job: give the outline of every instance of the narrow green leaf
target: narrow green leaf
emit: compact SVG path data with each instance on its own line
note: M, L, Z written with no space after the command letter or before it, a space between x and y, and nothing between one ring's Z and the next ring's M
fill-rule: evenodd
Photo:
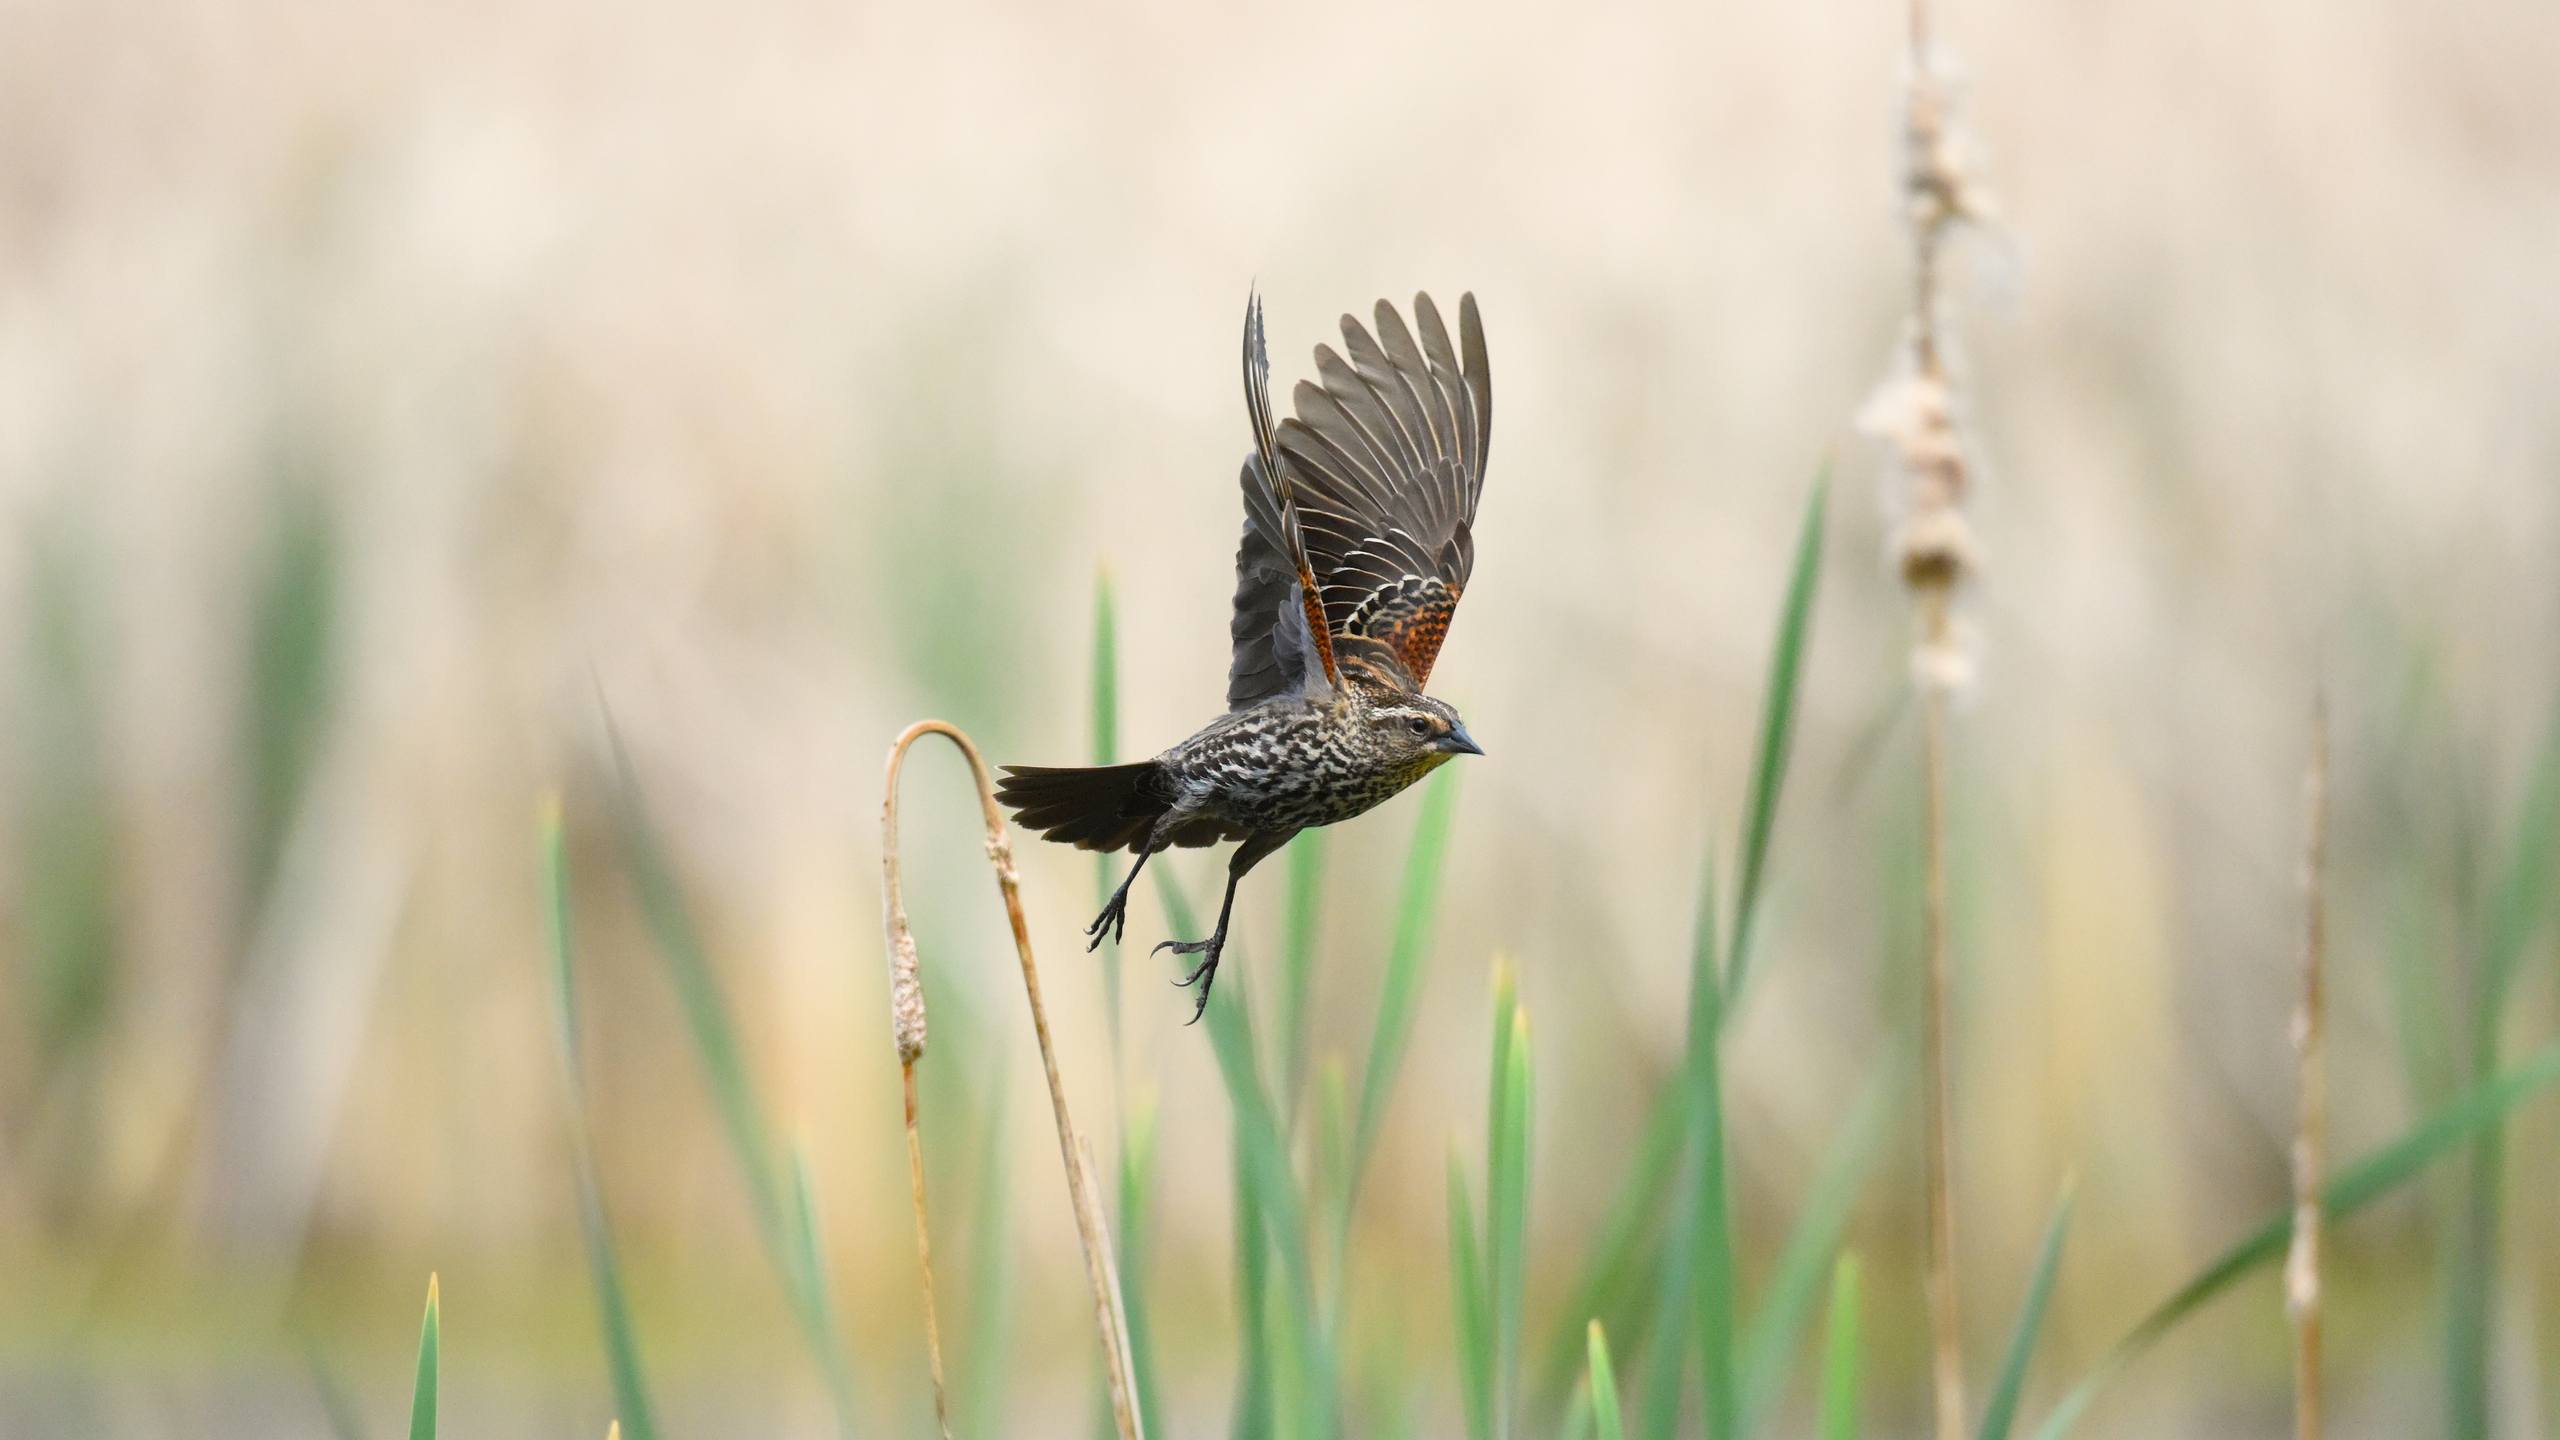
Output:
M2403 869L2393 875L2391 933L2388 954L2393 1016L2411 1103L2422 1111L2445 1103L2457 1087L2443 977L2437 972L2435 938L2428 932L2429 904L2427 881Z
M333 719L342 685L341 633L346 596L344 533L326 476L295 476L276 490L271 547L259 565L250 602L245 722L238 731L247 746L244 762L248 811L242 849L251 913L275 882L287 842L323 749L320 742Z
M2494 1048L2497 1028L2504 1018L2506 998L2522 955L2549 913L2555 894L2560 892L2560 712L2555 712L2551 732L2537 761L2493 897L2484 938L2483 1005L2475 1044Z
M418 1347L409 1436L414 1440L435 1440L438 1422L440 1326L438 1278L431 1273Z
M1566 1408L1561 1433L1565 1440L1593 1440L1594 1430L1593 1399L1587 1376L1573 1385Z
M1406 858L1394 932L1362 1080L1343 1210L1347 1217L1383 1123L1389 1097L1412 1031L1434 922L1457 793L1456 771L1445 768L1423 784L1421 805Z
M2323 1188L2323 1212L2328 1221L2342 1221L2426 1170L2434 1162L2506 1116L2525 1099L2560 1079L2560 1042L2554 1042L2496 1080L2470 1090L2428 1116L2399 1139L2342 1170ZM2105 1354L2098 1366L2067 1395L2036 1433L2037 1440L2057 1440L2070 1431L2099 1391L2182 1321L2251 1272L2282 1257L2291 1238L2291 1211L2289 1206L2221 1254L2144 1317Z
M1488 1230L1497 1377L1498 1434L1515 1438L1521 1431L1519 1365L1524 1309L1533 1085L1527 1012L1513 1005L1511 1037L1501 1056L1507 1073L1500 1091L1503 1104L1499 1125L1498 1165L1489 1172Z
M754 1088L741 1041L660 838L648 814L635 769L619 735L608 727L616 766L612 811L625 862L650 932L675 989L699 1063L726 1130L767 1256L784 1288L803 1340L829 1385L841 1433L852 1433L854 1404L849 1364L834 1332L823 1289L809 1277L795 1238L794 1198L785 1191L786 1178Z
M1611 1201L1566 1308L1567 1317L1616 1313L1629 1304L1640 1282L1649 1276L1638 1262L1679 1170L1686 1137L1681 1086L1674 1082L1655 1095L1627 1173ZM1583 1338L1567 1320L1554 1332L1539 1393L1550 1401L1571 1384L1582 1366Z
M1237 1389L1230 1433L1237 1440L1269 1440L1276 1433L1270 1372L1275 1348L1270 1336L1270 1246L1260 1191L1239 1141L1235 1149L1233 1183L1235 1197L1234 1240L1237 1275L1236 1303L1240 1354Z
M1603 1324L1594 1318L1588 1325L1589 1373L1589 1393L1596 1440L1624 1440L1624 1428L1619 1403L1619 1396Z
M1860 1324L1859 1270L1855 1254L1842 1254L1835 1268L1825 1357L1821 1429L1823 1440L1855 1440L1859 1433L1861 1341Z
M2469 1078L2476 1084L2497 1072L2499 1043L2515 973L2531 938L2539 930L2555 889L2555 850L2560 850L2560 715L2556 715L2551 736L2537 762L2520 817L2491 897L2481 944L2469 1037ZM2506 1170L2503 1126L2493 1125L2476 1138L2465 1175L2460 1220L2449 1269L2446 1335L2449 1433L2456 1440L2486 1440L2490 1430L2490 1385L2497 1289L2501 1273L2502 1194Z
M1690 1224L1685 1203L1675 1207L1658 1268L1652 1331L1647 1338L1645 1369L1639 1425L1645 1440L1670 1440L1677 1433L1686 1374L1686 1352L1693 1325L1697 1228ZM1684 1198L1695 1191L1684 1164L1680 1190ZM1686 1103L1677 1110L1683 1119L1685 1140ZM1686 1086L1678 1087L1685 1100Z
M1004 1421L1003 1400L1011 1369L1007 1359L1011 1312L1011 1279L1008 1247L1011 1227L1009 1152L1006 1141L1008 1115L1004 1100L1009 1062L997 1052L974 1147L969 1223L967 1340L954 1421L958 1434L997 1435L1010 1431Z
M2073 1204L2072 1188L2067 1185L2050 1221L1999 1374L1978 1433L1980 1440L2008 1440L2029 1364L2053 1288Z
M1726 1172L1720 1048L1722 992L1716 942L1716 897L1712 856L1706 867L1693 949L1687 1074L1691 1189L1684 1206L1694 1236L1696 1328L1700 1349L1707 1440L1730 1440L1736 1433L1738 1414L1734 1358L1735 1277Z
M1119 1265L1121 1269L1121 1307L1129 1318L1129 1366L1137 1375L1138 1414L1165 1414L1155 1369L1155 1310L1147 1304L1147 1262L1152 1251L1152 1219L1148 1206L1155 1194L1155 1105L1143 1097L1129 1107L1129 1125L1121 1136L1121 1167L1119 1171ZM1107 1395L1103 1402L1103 1425L1111 1425Z
M840 1431L851 1436L854 1389L846 1347L836 1315L819 1229L819 1210L803 1144L795 1142L787 1151L791 1274L786 1277L792 1289L795 1309L815 1351L837 1410Z
M1456 1331L1462 1402L1470 1440L1490 1440L1493 1435L1493 1329L1483 1260L1469 1198L1469 1186L1464 1164L1453 1148L1449 1164L1448 1199L1454 1327Z
M1741 1349L1739 1434L1757 1434L1784 1393L1800 1343L1810 1323L1815 1298L1829 1271L1857 1195L1882 1150L1895 1089L1909 1070L1900 1060L1880 1065L1867 1082L1828 1154L1778 1256L1766 1294L1744 1334Z
M655 1440L654 1410L649 1398L637 1334L606 1209L584 1092L572 944L572 913L566 843L558 796L546 797L540 821L540 848L543 862L555 1030L573 1118L571 1144L579 1218L616 1405L634 1440Z
M637 775L616 731L612 741L617 775L612 810L626 865L643 910L645 921L672 981L699 1062L721 1116L761 1234L777 1269L786 1272L784 1205L778 1182L779 1171L735 1026L642 795Z
M365 1440L367 1431L354 1398L317 1344L306 1337L304 1344L304 1358L307 1372L321 1403L333 1440Z
M1308 1414L1319 1417L1331 1416L1333 1391L1329 1349L1319 1344L1305 1206L1289 1163L1288 1150L1265 1085L1242 985L1232 981L1215 989L1205 1019L1230 1107L1240 1166L1240 1196L1250 1191L1260 1226L1281 1263L1292 1329L1291 1347L1307 1363ZM1174 927L1182 934L1202 934L1186 897L1168 870L1158 869L1159 888ZM1242 948L1230 942L1223 964L1237 966Z
M1119 718L1116 609L1108 570L1096 574L1090 671L1092 762L1097 767L1117 763ZM1123 1051L1122 980L1123 953L1119 944L1101 946L1106 1019L1116 1074ZM1097 910L1106 905L1116 886L1119 857L1105 851L1095 856Z
M1309 1073L1310 1013L1320 917L1325 831L1309 829L1287 845L1288 874L1287 929L1283 957L1281 997L1277 1022L1282 1050L1281 1087L1287 1129L1294 1135Z
M1514 1184L1514 1088L1519 1076L1512 1054L1520 1039L1515 975L1507 960L1497 960L1494 973L1493 1024L1486 1121L1487 1165L1485 1180L1485 1264L1494 1385L1491 1414L1492 1432L1503 1440L1512 1440L1512 1397L1516 1392L1518 1316L1513 1276L1522 1272L1516 1247L1526 1216L1516 1214L1512 1202L1525 1198Z
M1819 585L1829 476L1827 463L1808 496L1763 698L1763 710L1744 825L1741 875L1732 925L1730 969L1724 985L1730 995L1739 996L1747 977L1753 934L1779 802L1792 749L1802 667L1811 634L1814 605Z

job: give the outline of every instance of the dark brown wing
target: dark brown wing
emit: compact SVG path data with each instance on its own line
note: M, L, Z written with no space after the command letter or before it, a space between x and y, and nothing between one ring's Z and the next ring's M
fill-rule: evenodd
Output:
M1281 425L1277 443L1291 474L1298 521L1338 670L1353 683L1419 692L1426 683L1472 568L1472 526L1482 488L1491 424L1491 386L1481 324L1472 295L1461 296L1456 347L1428 295L1415 296L1419 341L1390 303L1377 303L1375 337L1351 315L1341 321L1348 361L1325 345L1315 351L1320 384L1300 383L1294 393L1296 416Z
M1237 583L1231 625L1232 658L1227 700L1232 711L1280 696L1329 695L1338 678L1328 632L1314 598L1317 586L1302 532L1290 474L1277 451L1268 392L1268 364L1258 295L1249 299L1243 342L1244 386L1255 437L1255 453L1246 459L1241 479L1245 518L1237 559Z

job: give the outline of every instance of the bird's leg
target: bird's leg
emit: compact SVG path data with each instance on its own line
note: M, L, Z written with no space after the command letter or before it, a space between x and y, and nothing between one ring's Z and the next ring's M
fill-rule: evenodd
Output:
M1089 952L1099 947L1107 931L1116 944L1125 936L1126 908L1129 892L1152 852L1142 846L1138 854L1138 860L1122 883L1109 898L1100 914L1088 928Z
M1198 986L1197 1002L1190 1023L1197 1023L1204 1013L1209 1000L1225 939L1234 898L1244 867L1232 866L1214 933L1205 940L1183 941L1168 940L1155 947L1156 952L1170 951L1179 955L1201 954L1205 957L1183 978L1175 983L1182 987Z
M1280 849L1297 831L1293 829L1257 832L1244 839L1230 858L1229 874L1215 931L1208 939L1196 941L1166 941L1155 948L1157 952L1169 950L1177 954L1200 954L1205 957L1177 984L1186 987L1196 984L1200 990L1191 1023L1196 1023L1205 1012L1224 943L1238 885L1245 874L1263 858Z

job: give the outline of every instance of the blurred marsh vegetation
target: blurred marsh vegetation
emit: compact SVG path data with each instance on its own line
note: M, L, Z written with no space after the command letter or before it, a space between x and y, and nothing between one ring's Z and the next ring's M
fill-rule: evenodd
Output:
M1461 770L1417 1020L1353 1217L1345 1380L1366 1413L1454 1433L1444 1187L1453 1135L1483 1145L1486 999L1496 955L1537 1020L1528 1353L1579 1340L1565 1309L1655 1096L1678 1081L1701 854L1730 856L1800 509L1826 454L1839 454L1792 778L1778 825L1752 979L1724 1035L1736 1263L1763 1277L1914 1003L1917 800L1902 601L1882 560L1886 521L1849 421L1878 377L1906 303L1894 197L1897 8L1790 6L1140 6L11 0L0 7L0 1436L332 1433L318 1371L364 1400L378 1432L404 1391L420 1276L441 1271L445 1418L452 1434L603 1434L611 1392L583 1259L536 852L536 796L566 793L587 1112L667 1429L815 1435L836 1422L829 1386L759 1258L758 1222L627 876L611 802L610 706L777 1133L803 1156L865 1432L917 1434L926 1415L894 1065L884 1028L876 818L879 759L909 719L964 724L998 760L1073 763L1089 748L1093 593L1106 570L1116 595L1121 749L1166 744L1217 707L1245 442L1233 373L1236 315L1257 280L1282 384L1376 296L1473 289L1486 315L1498 396L1477 576L1436 677L1490 756ZM1955 727L1960 1247L1978 1372L1996 1355L2058 1186L2078 1176L2031 1397L2085 1371L2127 1323L2286 1196L2300 782L2315 672L2338 728L2331 881L2333 1155L2352 1158L2555 1031L2560 927L2526 922L2559 881L2536 827L2552 824L2560 738L2560 12L2543 2L1944 7L2004 224L1959 252L1984 581L1968 601L1980 676ZM924 1071L951 1356L971 1435L1089 1431L1094 1348L1035 1060L957 770L935 754L909 782L909 902L928 948L937 1058ZM2331 1239L2331 1424L2338 1435L2543 1434L2560 1425L2560 1106L2520 1109L2491 1167L2457 1162L2338 1229ZM1204 1029L1143 947L1174 932L1143 888L1130 925L1117 1065L1098 960L1081 954L1092 858L1027 844L1019 854L1053 1013L1084 1125L1107 1158L1124 1098L1154 1117L1148 1262L1167 1418L1155 1433L1209 1433L1228 1417L1237 1323L1229 1111ZM2287 1411L2286 1347L2271 1277L2174 1334L2091 1413L2085 1434L2271 1433ZM1406 798L1325 839L1305 1075L1364 1052L1420 799ZM1927 1375L1912 1115L1896 1113L1847 1233L1862 1257L1871 1434L1919 1432ZM1268 866L1241 900L1228 986L1276 995L1289 908Z

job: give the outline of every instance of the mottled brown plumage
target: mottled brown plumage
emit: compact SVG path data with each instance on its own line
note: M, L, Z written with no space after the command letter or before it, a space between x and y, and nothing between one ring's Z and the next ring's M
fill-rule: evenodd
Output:
M1204 957L1182 983L1200 987L1194 1021L1206 1007L1240 878L1302 829L1352 818L1399 792L1456 754L1482 754L1451 706L1422 693L1472 569L1472 527L1483 482L1491 419L1490 373L1473 296L1461 298L1457 346L1428 296L1415 297L1416 335L1387 301L1375 307L1376 335L1348 315L1341 322L1348 360L1326 345L1315 351L1320 381L1296 386L1293 418L1273 425L1259 301L1248 303L1243 350L1246 398L1255 447L1243 466L1244 530L1237 561L1227 713L1151 761L1095 768L1008 767L997 796L1043 838L1098 851L1135 850L1139 860L1087 932L1095 945L1124 932L1128 892L1154 852L1237 840L1214 934L1156 947Z

